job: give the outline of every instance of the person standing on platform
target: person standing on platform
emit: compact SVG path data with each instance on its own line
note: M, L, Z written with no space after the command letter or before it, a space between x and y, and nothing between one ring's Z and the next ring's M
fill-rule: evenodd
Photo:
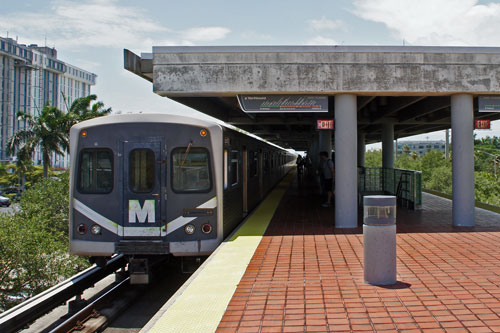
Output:
M324 185L322 186L327 194L327 201L322 204L323 207L329 207L332 205L333 189L334 165L333 160L329 159L328 152L322 151L320 154L321 163L320 166L320 178Z
M300 154L299 154L296 160L297 170L297 172L300 176L303 172L303 170L304 160Z

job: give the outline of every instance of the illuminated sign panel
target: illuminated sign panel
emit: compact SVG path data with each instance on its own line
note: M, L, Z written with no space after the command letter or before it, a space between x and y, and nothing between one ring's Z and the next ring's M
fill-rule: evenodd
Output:
M500 112L500 96L479 96L478 99L478 106L479 112Z
M333 130L334 128L334 120L317 120L317 124L316 128L319 130Z
M298 112L302 113L315 112L328 112L328 96L306 95L238 95L238 100L241 108L244 112L251 113L285 113Z
M475 120L475 124L474 128L477 129L490 129L490 120Z

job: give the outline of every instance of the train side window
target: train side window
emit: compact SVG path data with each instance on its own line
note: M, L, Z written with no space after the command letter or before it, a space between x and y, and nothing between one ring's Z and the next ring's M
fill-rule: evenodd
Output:
M239 182L239 166L238 168L239 160L239 151L237 150L232 150L231 153L230 168L231 186L236 186Z
M208 192L211 188L211 181L209 157L209 151L205 148L198 147L196 148L177 148L172 151L172 189L176 192L192 193L195 192Z
M138 193L147 193L152 191L155 186L154 182L155 176L155 155L153 151L149 149L141 148L139 149L135 149L130 152L129 159L129 186L131 191Z
M229 169L228 160L228 150L224 150L224 189L227 189L228 187L228 167Z
M78 173L78 183L77 187L79 192L84 193L103 193L101 194L110 193L113 189L113 154L111 150L107 149L83 149L80 154Z
M258 175L258 153L256 152L251 152L250 166L250 173L251 177L254 177Z
M266 151L264 154L264 173L266 173L266 175L269 171L269 155Z

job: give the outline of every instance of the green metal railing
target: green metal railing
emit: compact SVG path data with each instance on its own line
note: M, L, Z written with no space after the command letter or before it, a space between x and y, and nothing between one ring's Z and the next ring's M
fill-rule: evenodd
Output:
M417 209L421 208L422 202L422 175L421 171L383 168L358 168L359 180L359 193L363 195L369 193L377 193L391 195L397 196L398 205L412 209Z

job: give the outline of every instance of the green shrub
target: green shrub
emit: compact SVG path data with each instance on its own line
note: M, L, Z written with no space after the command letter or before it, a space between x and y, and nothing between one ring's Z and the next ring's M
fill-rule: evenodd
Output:
M21 198L18 211L13 214L6 214L0 215L0 311L4 311L14 305L46 289L71 276L89 265L86 259L68 255L68 173L66 172L57 177L43 179L25 192Z

